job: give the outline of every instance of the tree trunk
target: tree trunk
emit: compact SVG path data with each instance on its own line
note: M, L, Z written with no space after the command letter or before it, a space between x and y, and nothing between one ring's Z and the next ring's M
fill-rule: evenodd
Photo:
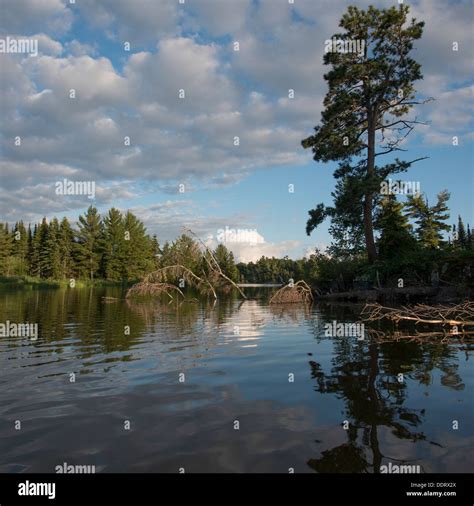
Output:
M374 417L378 418L380 414L379 397L376 385L376 381L379 373L378 362L378 349L376 344L372 344L369 346L370 360L368 382L368 396L372 405L371 409L373 409ZM373 473L380 473L380 469L383 457L380 451L378 437L377 424L375 421L370 428L370 444L373 455Z
M364 228L366 245L368 256L369 261L372 265L377 259L377 253L375 245L373 230L372 217L372 196L366 193L364 203Z
M372 201L373 195L371 189L367 189L364 198L364 229L366 245L369 262L374 263L377 259L377 253L375 245L372 218ZM367 162L367 175L369 180L368 183L371 183L370 178L374 175L375 167L375 119L376 115L374 113L370 112L368 116L368 139Z

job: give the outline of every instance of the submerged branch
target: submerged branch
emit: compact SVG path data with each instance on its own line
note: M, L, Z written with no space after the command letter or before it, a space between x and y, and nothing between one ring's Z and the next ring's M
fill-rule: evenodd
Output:
M235 288L236 288L244 299L247 298L244 293L238 285L226 275L223 272L217 260L212 252L198 236L190 229L185 228L185 232L186 231L196 238L199 242L204 248L205 252L203 255L204 258L211 271L224 279L229 283Z
M182 291L175 285L169 283L170 279L182 278L189 284L204 292L206 288L210 290L216 300L218 296L213 286L209 281L198 276L192 271L183 265L177 264L158 269L146 275L142 281L132 286L127 292L126 297L138 295L155 295L164 293L173 298L170 294L168 290L174 290L184 297Z
M301 280L293 284L289 284L284 286L277 291L271 298L269 302L270 304L293 303L303 302L304 303L311 303L314 301L312 293L310 288L305 281Z
M146 281L142 281L134 285L127 291L126 298L133 296L160 295L164 294L168 296L171 300L175 300L171 292L175 292L180 295L184 298L184 294L177 286L167 283L155 283Z
M474 326L474 302L467 301L461 304L450 306L446 306L442 305L432 306L421 304L409 307L393 308L383 306L377 303L371 304L366 304L360 315L365 315L362 321L370 322L382 320L387 320L397 323L400 321L413 321L417 324L428 324L458 326Z

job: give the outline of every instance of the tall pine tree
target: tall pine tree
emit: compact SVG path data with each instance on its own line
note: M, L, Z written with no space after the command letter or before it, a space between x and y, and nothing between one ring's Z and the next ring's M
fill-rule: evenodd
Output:
M214 252L214 256L223 272L227 276L234 281L238 281L239 274L238 270L236 266L234 256L232 252L223 244L219 244Z
M34 242L35 256L37 261L35 275L41 278L47 278L49 274L50 270L49 261L49 255L47 250L47 246L49 229L47 221L45 216L42 221L37 230Z
M125 256L126 260L124 264L125 270L125 279L130 280L138 279L154 268L154 264L152 254L150 240L146 234L146 230L142 222L132 213L129 210L124 217Z
M345 48L356 41L360 44L356 50L343 51L331 46L324 56L324 63L333 67L324 77L329 88L324 101L321 124L315 127L315 134L302 141L303 148L312 148L315 162L339 161L340 165L333 175L337 179L351 178L351 184L347 186L348 196L354 202L352 207L336 206L327 210L322 203L311 211L306 230L308 235L328 216L342 215L342 221L359 222L365 238L365 243L369 261L374 262L377 257L373 228L374 207L381 182L391 174L407 170L415 160L409 162L397 160L384 166L375 166L376 157L399 151L401 142L411 131L417 122L404 117L417 102L415 98L414 82L422 78L420 66L410 55L413 48L413 42L421 37L424 23L408 19L409 7L402 5L381 10L371 6L366 11L350 5L340 21L340 26L344 31L333 36ZM383 136L386 130L392 131L390 136Z
M127 257L127 249L126 244L124 219L120 211L112 207L104 219L104 246L103 271L106 279L116 281L124 279L126 275L126 262L132 260Z
M16 259L17 265L17 274L24 275L28 273L28 235L25 227L23 221L18 221L15 225L13 232L13 254Z
M447 202L451 195L445 190L438 194L437 198L437 202L434 206L430 206L428 200L420 194L410 195L407 198L406 210L408 211L407 216L413 219L417 225L416 232L417 237L422 246L428 248L437 248L441 246L443 242L442 231L450 231L450 226L445 223L449 218Z
M97 209L91 205L83 216L79 216L78 227L76 234L77 243L76 248L77 267L80 275L84 275L93 280L97 273L100 265L103 250L102 235L102 223Z
M59 223L57 218L53 218L48 227L48 231L45 243L45 250L44 252L46 260L45 273L45 277L53 279L59 279L62 277L61 260L61 256L59 244Z
M467 243L467 237L466 230L464 224L460 215L458 215L457 237L456 241L458 245L461 249L466 249Z
M7 276L11 275L10 257L12 252L12 237L9 231L8 223L0 223L0 274Z
M402 212L404 207L402 203L398 202L395 195L388 195L382 199L380 207L376 216L374 225L380 232L380 236L377 242L379 256L381 260L389 259L400 258L416 247L416 241L411 232L411 227L407 217Z
M74 257L73 259L75 245L74 238L74 232L67 218L65 216L61 221L59 228L58 241L60 257L60 277L63 279L69 279L75 275L74 268Z

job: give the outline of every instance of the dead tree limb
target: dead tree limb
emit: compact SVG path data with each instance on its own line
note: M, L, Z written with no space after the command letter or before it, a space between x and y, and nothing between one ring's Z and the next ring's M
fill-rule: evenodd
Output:
M286 285L279 289L271 298L269 302L270 304L293 303L303 302L304 303L313 303L313 296L310 288L305 281L301 280L298 282Z
M206 287L211 291L215 299L217 299L217 295L213 286L209 281L198 276L186 267L178 264L159 269L150 273L144 277L142 281L132 286L127 292L126 297L137 295L155 295L165 293L169 296L168 290L174 290L179 292L184 298L184 295L178 287L169 283L170 279L182 278L191 285L201 290Z
M203 254L205 260L211 271L216 273L237 289L244 299L247 298L244 293L238 285L226 275L223 273L221 268L217 260L212 252L208 246L190 229L184 228L185 231L189 233L197 239L200 244L204 247L205 251Z
M126 298L134 296L157 295L166 294L171 300L175 300L171 292L175 292L180 295L184 298L183 292L176 286L172 284L166 283L155 283L147 281L143 281L134 285L127 291Z
M366 304L361 314L365 316L362 321L370 322L383 320L387 320L396 323L403 321L412 321L418 324L425 324L457 326L474 326L474 302L468 301L463 303L451 306L442 305L432 306L421 304L409 307L405 306L398 308L385 307L377 303Z

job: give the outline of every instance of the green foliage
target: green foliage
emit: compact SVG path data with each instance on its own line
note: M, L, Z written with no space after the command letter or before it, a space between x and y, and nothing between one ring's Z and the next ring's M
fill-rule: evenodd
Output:
M474 252L465 250L422 248L418 248L402 256L395 257L385 261L381 260L369 268L367 272L371 279L375 280L377 271L382 285L388 287L430 286L432 282L431 276L433 272L437 272L440 277L441 283L446 283L450 286L467 284L474 287ZM397 283L402 279L402 286Z
M365 44L363 52L325 52L324 63L332 68L324 77L328 84L320 125L315 127L315 133L302 141L303 148L311 148L315 162L340 161L339 167L333 175L338 182L334 196L334 206L326 208L322 203L311 211L306 230L309 235L327 216L332 219L336 243L334 247L336 252L344 249L344 234L349 233L355 246L351 254L356 254L361 250L359 238L364 237L369 260L373 262L377 258L373 230L373 211L377 204L377 195L381 182L391 174L406 171L414 161L408 162L397 160L384 166L375 166L376 157L399 150L400 143L411 131L416 122L402 119L416 103L413 82L422 78L420 65L409 56L413 48L413 42L421 37L424 23L414 20L408 21L409 6L404 5L379 10L371 5L366 11L350 6L340 21L340 27L345 31L332 37L344 41L361 41ZM390 128L395 135L391 140L384 137L384 130Z
M396 200L395 195L388 195L382 200L375 222L375 226L380 232L380 236L377 242L379 256L380 260L395 259L408 254L416 248L416 241L411 232L411 226L406 215L403 214L404 205Z
M474 242L472 238L472 232L468 224L467 228L466 243L466 249L469 250L474 249Z
M368 265L367 258L363 255L348 256L343 258L331 256L326 253L316 251L313 260L317 266L310 281L312 285L325 292L346 291L356 288L355 284L356 280L365 280L365 270Z
M152 244L151 239L147 236L145 227L134 214L128 211L123 220L123 224L125 236L124 247L124 252L126 261L123 261L124 269L124 279L131 280L135 280L141 278L147 273L153 270L154 266L154 262L152 258Z
M236 266L234 256L232 252L227 249L225 245L219 244L215 250L214 255L223 273L227 276L234 281L238 281L239 277L239 272Z
M38 277L43 278L48 278L48 262L49 258L47 248L48 230L48 226L46 218L43 218L42 222L38 227L33 243L35 263L33 267L33 274Z
M57 219L53 218L48 227L46 234L44 258L44 277L54 279L58 279L62 278L61 262L59 238L59 223Z
M0 223L0 275L11 275L11 268L9 264L9 260L12 250L12 238L9 232L8 224Z
M290 259L288 257L280 258L262 256L257 262L242 263L238 263L237 267L240 274L240 282L247 283L278 283L285 284L289 283L292 278L295 281L301 280L312 281L316 279L316 274L317 268L315 255L313 255L308 258L304 258L296 260Z
M449 218L447 203L451 195L445 190L438 194L437 199L437 203L433 206L429 206L428 199L419 194L412 196L408 196L406 208L407 208L407 215L414 220L417 226L416 233L418 240L423 247L430 248L437 248L443 245L442 231L450 231L450 226L445 223Z
M179 264L187 268L196 273L200 272L203 267L204 267L202 254L200 249L198 243L189 236L185 234L183 234L170 245L166 243L163 249L162 255L161 266L166 266Z
M462 220L461 216L458 216L458 220L457 233L454 242L459 248L463 249L467 249L468 241L468 236Z
M151 240L151 262L154 270L158 269L160 266L160 249L158 241L158 240L155 234L154 234Z
M124 269L124 265L126 257L125 232L124 220L121 212L112 207L104 219L104 252L102 269L106 279L118 281L123 279L125 275Z
M60 223L58 235L58 243L60 259L60 279L69 279L74 276L74 259L73 257L75 244L74 243L74 232L71 227L69 221L64 217Z
M104 278L112 282L120 282L138 279L158 267L159 249L157 238L148 236L142 223L129 211L124 217L117 209L111 209L102 221L96 209L91 205L84 215L79 217L78 229L74 230L65 216L60 222L54 217L49 224L45 218L40 223L26 229L22 221L15 224L14 229L10 232L7 225L0 224L0 253L2 261L0 275L9 276L16 276L20 279L32 280L36 279L62 281L67 282L72 278L78 279L86 277L92 282L96 279Z
M26 275L27 273L28 240L28 234L24 225L23 221L21 221L16 223L13 230L12 245L12 255L17 258L18 263L18 267L15 274L22 275Z
M76 254L77 268L80 275L88 277L93 280L99 268L101 255L103 251L101 242L103 233L102 223L97 209L91 205L83 216L79 216L78 227L76 234L77 243L76 248Z
M393 195L382 198L375 218L375 225L380 234L377 244L380 253L378 261L370 265L363 253L351 243L351 238L343 234L352 223L338 215L331 226L337 240L326 253L316 251L308 257L295 260L288 258L262 257L256 262L235 264L234 254L220 243L213 253L224 273L234 281L252 283L282 283L303 280L323 292L368 288L379 283L383 286L397 286L397 281L403 277L404 286L430 284L433 270L439 272L442 281L471 286L474 274L474 253L471 228L458 217L457 232L461 231L450 244L442 240L442 232L451 229L446 223L448 193L441 192L437 204L431 208L424 199L412 198L404 207ZM179 264L191 270L200 277L210 274L200 244L188 235L184 234L171 243L165 243L161 250L156 236L150 237L141 222L130 211L124 215L116 209L111 209L102 221L96 209L91 206L78 222L78 231L73 229L65 217L60 223L54 217L48 225L47 219L26 229L22 221L16 223L11 231L7 224L0 224L0 276L15 277L26 287L41 283L51 287L67 283L70 277L79 278L86 275L89 279L76 285L95 283L101 278L107 283L134 281L159 268ZM416 229L414 233L408 220L410 216L414 218ZM425 238L437 237L437 248ZM342 191L341 201L346 197Z

